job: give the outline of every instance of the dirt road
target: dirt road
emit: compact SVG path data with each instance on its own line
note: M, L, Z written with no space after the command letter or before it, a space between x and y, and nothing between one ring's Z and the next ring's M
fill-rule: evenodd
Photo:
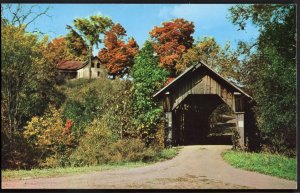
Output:
M125 189L129 188L136 189L142 188L149 189L173 189L251 189L296 189L296 182L286 180L246 171L234 168L222 160L221 156L221 152L230 148L230 146L218 145L219 146L205 145L197 146L185 146L174 159L139 168L124 169L109 171L95 172L84 174L71 176L50 178L43 178L22 180L6 181L2 181L2 189L11 189L16 188L21 189L25 188L34 189L75 189L79 188L84 189L105 189L116 188Z

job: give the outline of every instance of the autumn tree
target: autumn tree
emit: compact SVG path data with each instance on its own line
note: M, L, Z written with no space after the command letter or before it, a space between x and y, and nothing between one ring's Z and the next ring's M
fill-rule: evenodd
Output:
M89 76L91 80L91 63L93 48L94 46L98 47L99 44L102 43L101 36L103 34L113 25L113 23L110 18L98 15L93 15L95 16L91 16L88 18L80 18L74 19L74 27L67 25L67 29L69 30L67 37L68 38L70 42L75 42L73 41L74 39L81 44L83 41L85 46L81 45L86 48L87 48L88 52L89 62Z
M259 4L257 5L237 5L230 8L231 20L235 25L239 26L239 30L246 30L247 22L250 21L259 29L259 37L253 42L244 42L240 43L240 47L243 52L243 69L242 73L246 86L253 91L253 96L257 103L255 110L257 118L258 127L262 135L264 145L272 151L290 154L295 154L296 142L296 52L296 5L285 5L273 4L265 5Z
M232 50L229 43L226 44L222 47L217 43L213 37L204 37L197 42L192 48L188 49L186 53L183 54L180 60L177 65L177 73L179 74L183 72L187 68L192 65L196 64L199 62L203 62L214 70L219 73L226 78L232 81L240 83L240 74L239 76L240 68L240 64L238 58L238 52Z
M61 95L54 86L55 82L55 66L44 57L44 52L47 47L48 42L46 37L41 40L37 34L27 33L23 27L19 28L8 24L2 24L1 29L1 107L3 104L4 110L3 108L2 120L7 123L1 126L1 130L5 130L5 137L3 151L6 157L6 161L11 160L17 160L15 153L18 152L15 148L20 144L20 132L27 120L33 116L42 114L47 107L49 103L53 103L57 105L60 103Z
M105 48L102 49L98 54L98 56L103 64L105 65L108 71L108 74L112 76L114 80L116 76L124 77L123 76L129 73L130 69L133 65L134 61L134 57L136 54L138 50L138 46L135 40L132 38L129 39L127 45L124 40L123 40L126 35L126 30L118 23L113 26L105 35L104 44Z
M194 41L192 35L194 31L194 26L193 22L189 22L183 19L176 19L163 23L162 26L156 27L149 33L153 41L153 45L157 54L159 55L160 61L159 65L165 69L170 72L170 77L174 77L179 74L176 73L178 67L177 65L183 53L185 53L188 49L192 47Z
M151 144L154 140L160 118L162 114L162 109L154 102L152 97L158 90L162 88L167 76L168 76L168 72L158 65L159 64L159 60L158 56L155 56L155 51L151 43L147 41L139 52L135 58L135 61L132 72L132 76L134 80L134 103L136 122L137 127L139 135L147 144Z
M53 64L57 64L63 60L86 60L87 50L83 49L85 48L81 49L81 53L79 55L74 53L70 48L69 44L65 37L59 37L54 39L49 43L48 43L46 51L45 49L44 57L46 58Z

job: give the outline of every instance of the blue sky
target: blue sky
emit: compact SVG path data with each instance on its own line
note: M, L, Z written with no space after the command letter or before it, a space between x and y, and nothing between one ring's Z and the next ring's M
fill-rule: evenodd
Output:
M194 23L195 27L195 31L193 35L194 39L198 39L207 36L213 36L219 44L222 45L229 41L234 48L239 40L249 41L256 38L258 34L257 30L253 26L248 25L245 31L238 31L238 28L232 24L228 18L229 14L228 8L234 5L224 4L142 4L39 4L43 8L49 6L51 7L48 13L51 17L51 18L44 16L40 18L30 26L31 29L36 28L45 33L48 33L52 39L53 38L67 33L66 26L67 24L72 25L73 18L82 17L87 17L94 14L99 14L110 17L115 23L120 23L127 31L127 35L134 38L141 47L149 37L149 31L152 30L154 26L159 26L162 22L177 18L183 18ZM30 4L25 5L30 7Z

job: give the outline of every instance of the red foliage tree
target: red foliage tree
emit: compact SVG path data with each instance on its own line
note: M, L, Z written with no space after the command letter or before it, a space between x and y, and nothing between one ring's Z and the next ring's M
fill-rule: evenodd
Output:
M160 58L160 66L161 66L170 72L171 77L176 77L176 65L179 60L184 52L188 49L192 47L194 39L191 35L194 31L194 26L193 22L189 22L183 19L179 18L179 19L172 20L168 22L163 22L162 26L156 27L149 33L153 41L153 45L157 53Z
M47 45L47 48L44 53L44 57L48 59L51 63L56 64L57 64L63 60L84 60L87 54L87 51L83 49L82 50L82 55L78 56L74 55L69 47L68 42L65 37L58 37L54 39Z
M108 71L108 74L112 76L114 78L113 79L117 76L123 77L124 75L129 73L129 71L132 66L134 62L134 57L136 54L138 50L138 46L136 42L133 38L130 38L127 43L127 45L124 40L123 42L123 37L126 36L126 30L119 24L115 24L105 35L104 42L105 48L101 49L101 50L98 54L98 56L103 64L105 65Z

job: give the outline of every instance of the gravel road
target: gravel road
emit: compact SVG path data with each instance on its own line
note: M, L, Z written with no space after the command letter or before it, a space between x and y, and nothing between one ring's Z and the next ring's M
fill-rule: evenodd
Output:
M2 181L2 189L79 189L133 189L296 189L296 182L277 178L253 172L237 169L224 162L221 156L221 152L231 148L231 146L221 145L196 145L194 146L186 146L181 149L179 154L173 159L151 165L145 167L95 172L70 176L46 178L28 179L20 180Z

